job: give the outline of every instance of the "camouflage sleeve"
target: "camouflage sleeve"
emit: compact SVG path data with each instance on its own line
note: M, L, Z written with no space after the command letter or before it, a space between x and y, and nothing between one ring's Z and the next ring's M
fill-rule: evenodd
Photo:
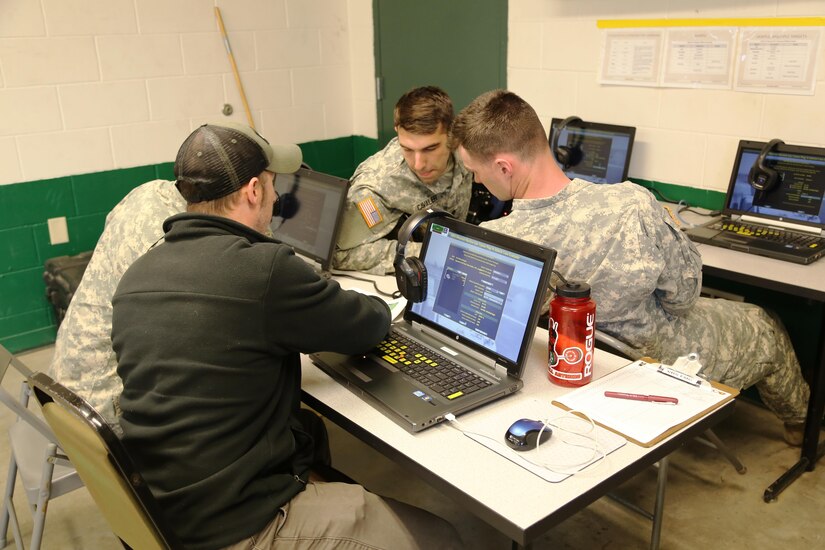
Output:
M132 190L107 216L104 228L93 254L57 334L50 371L55 379L85 399L112 424L116 427L115 401L122 391L122 383L116 372L117 363L110 336L112 312L111 299L123 273L133 262L163 236L162 222L168 217L185 210L186 203L170 181L152 180Z
M352 249L364 244L379 240L392 231L401 213L387 206L385 201L381 195L367 188L360 187L351 189L343 215L337 243L339 249L344 250Z
M655 237L657 247L663 261L662 269L657 282L655 294L663 309L672 314L680 315L692 308L700 294L702 282L702 268L701 257L695 246L679 228L661 205L651 198L652 204L648 212L651 216L642 218L643 228L647 233L652 233Z
M334 267L341 270L351 270L383 275L394 272L393 262L396 255L397 241L393 240L381 239L381 240L365 244L349 250L337 250L334 256ZM404 256L419 256L421 244L413 242L407 245Z
M334 267L343 270L372 270L376 273L384 273L392 271L392 261L395 251L395 242L383 238L393 230L402 213L388 206L383 196L374 190L374 182L364 181L378 175L370 171L359 170L353 178L353 184L348 195L337 244L337 251L333 260Z
M334 255L333 264L336 269L362 271L378 274L385 274L393 271L392 261L395 255L396 241L381 239L375 242L365 243L347 250L337 249Z
M459 174L459 177L454 180L454 192L457 198L456 213L456 218L463 221L467 220L472 194L472 187L474 174L466 169L457 154L454 153L455 160Z

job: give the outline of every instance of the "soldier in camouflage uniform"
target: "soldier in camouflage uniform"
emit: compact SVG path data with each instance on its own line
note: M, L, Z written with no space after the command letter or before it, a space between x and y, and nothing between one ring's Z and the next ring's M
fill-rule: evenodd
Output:
M433 206L449 212L459 219L465 220L469 207L473 175L467 171L447 144L447 133L453 118L452 102L444 91L435 86L412 89L399 99L394 112L394 121L397 137L392 139L383 150L361 163L352 177L345 212L334 258L334 267L346 270L360 270L383 274L393 271L392 261L396 253L396 235L398 229L408 215L427 207ZM420 243L409 243L405 251L408 256L420 252Z
M781 324L756 305L700 297L702 266L698 250L647 190L630 182L613 185L596 185L580 179L569 180L555 162L542 127L534 110L517 95L500 90L481 95L456 117L450 139L468 169L500 200L515 198L510 216L483 223L484 227L557 249L556 269L567 279L588 282L597 305L597 327L646 355L670 364L678 357L696 351L703 366L701 375L739 389L756 384L764 403L786 424L786 441L801 444L801 426L806 414L809 391L788 336Z
M154 180L135 188L107 215L104 229L80 283L71 301L66 315L58 331L51 368L52 377L85 399L118 430L116 401L122 390L122 383L116 372L117 364L111 341L112 298L122 275L131 264L163 236L162 224L165 219L185 210L186 203L172 181Z

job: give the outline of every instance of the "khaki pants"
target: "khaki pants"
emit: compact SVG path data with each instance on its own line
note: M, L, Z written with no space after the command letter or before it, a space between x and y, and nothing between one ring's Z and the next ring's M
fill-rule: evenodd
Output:
M360 485L339 483L316 483L310 482L305 489L286 504L266 527L255 535L230 546L225 550L297 549L301 548L347 550L461 548L461 541L456 531L448 522L423 510L394 500L382 498L367 491Z

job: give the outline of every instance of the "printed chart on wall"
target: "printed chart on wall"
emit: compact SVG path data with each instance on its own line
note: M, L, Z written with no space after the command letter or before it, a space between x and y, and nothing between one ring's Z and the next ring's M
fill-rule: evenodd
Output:
M740 91L813 95L816 81L816 57L821 41L822 30L807 28L777 28L775 29L743 29L740 33L738 63L737 68L735 90Z
M758 19L730 19L599 21L598 26L603 29L600 70L597 80L600 84L634 86L729 89L746 92L811 95L815 92L817 65L825 18L762 18Z

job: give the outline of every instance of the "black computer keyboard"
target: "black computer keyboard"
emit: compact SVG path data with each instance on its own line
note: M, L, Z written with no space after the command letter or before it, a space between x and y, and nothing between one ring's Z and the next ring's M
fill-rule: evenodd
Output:
M825 244L825 240L820 237L758 225L724 220L711 225L711 228L718 230L736 234L743 237L753 237L776 242L783 245L795 248L817 248Z
M376 346L377 353L386 361L428 388L450 400L469 394L491 385L491 382L472 372L441 355L400 334L393 332L383 341Z

